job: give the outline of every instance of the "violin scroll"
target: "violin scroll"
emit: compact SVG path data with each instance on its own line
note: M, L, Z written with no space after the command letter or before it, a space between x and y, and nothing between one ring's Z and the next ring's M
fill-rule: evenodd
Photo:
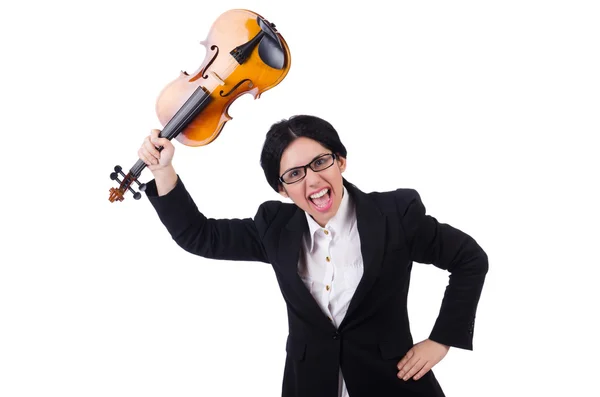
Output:
M140 183L136 177L130 171L126 176L122 171L122 166L116 165L113 172L110 175L111 180L115 180L121 185L117 188L111 188L110 191L109 201L111 202L124 200L124 195L128 190L132 192L134 200L138 200L142 197L140 192L136 192L131 188L131 184L134 182L138 184L139 190L143 192L146 190L146 184ZM118 179L120 174L123 178L123 180Z

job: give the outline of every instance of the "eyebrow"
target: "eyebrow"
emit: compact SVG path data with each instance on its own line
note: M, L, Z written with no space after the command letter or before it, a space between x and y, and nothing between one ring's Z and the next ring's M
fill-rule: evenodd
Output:
M322 153L317 155L312 159L310 160L309 164L311 163L318 158L324 155L329 154L327 153ZM288 169L281 173L284 174L289 171L294 169L301 168L304 166L296 166Z

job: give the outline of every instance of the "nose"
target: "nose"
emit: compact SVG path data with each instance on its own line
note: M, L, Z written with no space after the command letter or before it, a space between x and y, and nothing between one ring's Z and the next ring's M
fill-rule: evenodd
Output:
M306 171L305 182L308 186L317 186L321 179L320 175L309 167L308 167Z

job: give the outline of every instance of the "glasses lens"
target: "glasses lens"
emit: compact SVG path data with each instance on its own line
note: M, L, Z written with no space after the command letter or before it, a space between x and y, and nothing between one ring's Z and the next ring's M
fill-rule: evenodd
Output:
M329 154L318 158L312 162L311 167L316 171L320 171L325 169L329 167L333 164L334 160L332 155Z
M282 177L283 181L287 183L292 183L303 178L305 170L302 168L296 168L298 169L293 169L286 172Z

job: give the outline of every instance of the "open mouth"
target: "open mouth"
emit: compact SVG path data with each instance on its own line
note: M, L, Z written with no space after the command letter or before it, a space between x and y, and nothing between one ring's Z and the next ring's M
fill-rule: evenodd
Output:
M331 206L332 202L333 202L331 193L329 188L325 188L320 191L316 193L309 196L309 200L318 211L324 211L328 210Z

